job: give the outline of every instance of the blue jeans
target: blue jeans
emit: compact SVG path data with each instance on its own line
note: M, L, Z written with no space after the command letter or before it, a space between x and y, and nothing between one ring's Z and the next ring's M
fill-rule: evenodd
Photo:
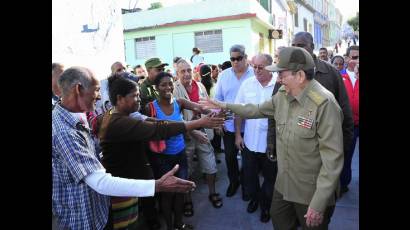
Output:
M248 193L252 199L259 202L262 210L269 210L271 204L274 186L276 180L277 170L277 162L273 162L268 159L265 153L258 153L251 151L245 146L244 150L242 151L243 161L243 167L244 183ZM259 180L259 172L263 172L262 173L264 180L262 185L260 187Z
M344 163L342 171L340 177L341 186L343 187L347 187L351 181L351 176L352 174L351 169L351 165L352 159L355 149L357 139L359 136L359 126L355 126L354 129L354 135L351 148L347 155L344 156Z

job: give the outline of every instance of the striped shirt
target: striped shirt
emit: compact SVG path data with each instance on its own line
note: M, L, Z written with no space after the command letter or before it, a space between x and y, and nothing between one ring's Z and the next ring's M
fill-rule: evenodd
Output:
M82 125L79 117L75 116L64 108L57 104L52 113L52 180L53 185L52 190L52 210L57 219L58 225L58 229L77 229L86 230L103 229L107 222L110 202L108 196L102 195L93 190L85 183L84 178L99 169L104 169L95 151L94 143L89 129Z

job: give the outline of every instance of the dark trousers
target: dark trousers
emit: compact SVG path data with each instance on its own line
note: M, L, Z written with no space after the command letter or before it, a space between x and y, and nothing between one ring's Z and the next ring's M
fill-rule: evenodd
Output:
M239 150L236 148L235 143L235 133L227 131L224 134L223 138L224 144L225 159L227 168L228 176L230 183L239 183L241 182L237 156Z
M173 229L174 226L178 226L182 224L183 206L184 198L184 194L182 193L162 192L160 204L167 227L167 229ZM188 171L187 158L184 150L179 153L175 155L159 154L153 155L156 159L156 164L157 170L156 175L159 175L160 177L169 171L178 163L180 167L175 176L183 179L187 179L188 175Z
M327 230L332 216L335 208L335 206L328 206L324 213L324 217L322 222L319 226L313 227L306 227L306 218L303 217L307 213L308 205L301 204L284 200L282 195L275 189L273 193L271 209L270 211L272 219L272 223L275 230L296 230L298 226L302 226L302 230Z
M344 163L342 171L340 177L341 186L344 187L348 186L350 184L352 175L351 166L352 159L355 149L357 139L359 136L359 128L360 127L356 126L354 128L354 135L352 145L348 154L344 156Z
M242 153L243 159L243 166L244 184L251 199L256 200L260 203L262 210L269 210L271 204L273 192L274 185L276 180L277 170L277 162L273 162L268 159L265 153L258 153L251 151L245 146L245 147ZM259 181L259 172L263 172L262 173L264 180L261 187Z
M219 135L215 132L214 131L214 136L212 140L211 139L211 143L212 147L216 150L220 150L221 148L221 136Z
M143 215L145 220L149 223L156 221L160 221L158 219L158 212L156 206L157 203L159 203L159 194L155 193L154 197L143 197L139 198L139 202L140 210ZM147 157L153 171L155 180L156 179L160 179L160 175L155 175L158 174L157 158L155 156L156 153L153 153L149 151L147 151Z

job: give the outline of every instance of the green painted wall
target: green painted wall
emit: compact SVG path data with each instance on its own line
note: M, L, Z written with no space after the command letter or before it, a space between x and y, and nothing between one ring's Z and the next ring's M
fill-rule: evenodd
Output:
M243 44L245 47L247 52L252 51L254 46L252 38L253 30L251 24L254 19L243 19L239 20L235 20L196 24L183 26L167 27L131 32L124 32L126 63L132 65L143 64L145 60L141 59L136 59L135 52L135 38L150 36L156 36L156 56L160 57L171 66L173 57L178 56L189 59L192 54L192 49L194 46L194 32L199 31L222 29L223 45L223 52L215 53L208 53L202 54L204 57L206 62L212 64L219 64L229 59L229 50L232 45L237 44Z

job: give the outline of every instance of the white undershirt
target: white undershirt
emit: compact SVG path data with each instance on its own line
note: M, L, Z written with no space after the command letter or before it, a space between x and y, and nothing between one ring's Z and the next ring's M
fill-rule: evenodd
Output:
M351 71L350 72L347 68L346 71L347 75L348 74L350 79L352 83L353 88L355 86L356 78L355 73Z
M106 173L104 169L100 169L92 173L84 178L86 184L96 191L101 194L110 196L127 197L145 197L154 196L155 190L155 180L143 180L129 179L117 177L113 177L110 173Z

